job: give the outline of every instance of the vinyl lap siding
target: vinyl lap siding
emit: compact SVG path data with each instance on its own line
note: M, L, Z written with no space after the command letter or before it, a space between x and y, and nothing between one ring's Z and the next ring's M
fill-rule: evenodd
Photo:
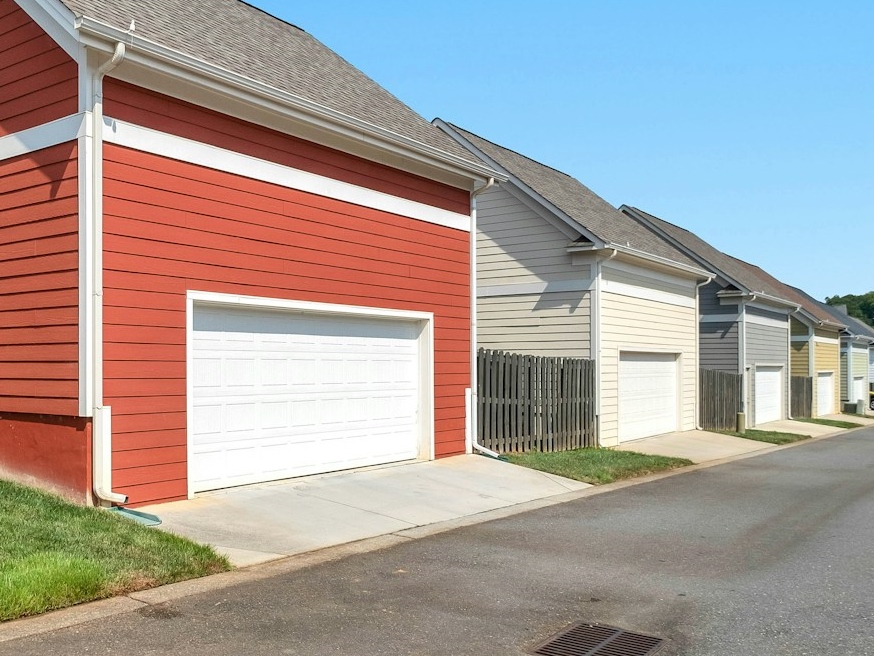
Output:
M738 373L738 322L701 322L699 328L700 367L704 368L734 373Z
M553 280L575 280L589 277L589 269L573 265L566 249L571 240L501 186L485 193L477 198L477 267L478 287L531 283Z
M790 346L791 366L791 375L796 376L810 376L809 355L809 342L791 342Z
M681 430L693 430L695 426L695 410L698 369L695 345L696 318L694 307L686 307L604 291L601 301L602 340L601 345L601 445L612 446L618 444L618 372L620 351L673 352L680 354L680 387L681 405L679 426ZM694 299L694 290L688 293L689 299Z
M0 410L6 412L78 416L78 194L76 142L71 142L0 162Z
M846 351L841 349L840 356L840 396L842 401L847 401L849 398L847 383L848 360Z
M719 298L716 294L723 288L718 282L712 281L700 289L699 294L699 312L703 315L735 315L739 312L737 304L727 305L722 305Z
M755 422L755 368L757 364L762 365L783 366L783 414L786 414L787 401L789 397L789 369L787 341L788 337L788 321L785 329L774 326L768 326L747 322L746 327L746 365L751 368L749 377L750 399L753 410L753 422Z
M791 335L794 337L799 336L807 336L810 334L808 326L799 321L794 317L790 317L790 323Z
M469 385L468 237L465 233L110 145L106 147L105 179L105 398L113 410L114 487L130 496L134 504L186 496L185 292L194 290L435 312L435 453L440 456L464 451L464 391Z
M478 299L478 347L503 350L531 355L590 358L590 293L586 291L482 298Z
M399 171L388 166L348 155L317 144L271 130L107 77L104 83L105 115L110 117L283 165L467 215L470 209L469 192Z
M11 0L0 0L0 137L76 113L78 106L77 65L30 17Z

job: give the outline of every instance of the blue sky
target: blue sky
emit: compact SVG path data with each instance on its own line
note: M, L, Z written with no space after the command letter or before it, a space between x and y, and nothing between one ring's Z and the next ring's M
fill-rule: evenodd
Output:
M747 2L639 1L441 2L324 0L306 3L254 0L256 5L310 32L429 120L438 116L573 176L614 205L631 204L695 232L725 252L759 265L785 282L802 287L816 297L874 291L874 224L870 202L874 196L874 2Z

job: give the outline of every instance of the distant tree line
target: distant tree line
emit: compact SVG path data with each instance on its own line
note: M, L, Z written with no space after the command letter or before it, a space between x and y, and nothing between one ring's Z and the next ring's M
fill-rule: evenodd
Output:
M850 294L842 296L838 296L826 297L826 303L833 306L842 305L846 305L848 314L861 320L870 325L874 325L874 291L861 295L856 295Z

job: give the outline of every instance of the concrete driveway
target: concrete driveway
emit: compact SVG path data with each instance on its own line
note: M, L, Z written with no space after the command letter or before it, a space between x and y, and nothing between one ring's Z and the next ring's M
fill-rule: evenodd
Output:
M417 462L330 474L236 488L201 494L193 499L141 508L162 518L161 528L213 546L238 566L247 566L283 557L463 517L588 488L588 484L536 471L484 456L464 455L427 462Z
M401 535L412 529L583 490L590 485L477 455L462 455L429 462L414 462L241 487L200 494L193 499L141 508L162 518L161 528L211 545L227 556L235 566L242 567L383 535ZM618 448L650 454L687 458L697 464L724 460L774 448L772 444L703 431L685 431L629 442ZM843 430L801 422L785 421L764 425L759 428L819 436Z

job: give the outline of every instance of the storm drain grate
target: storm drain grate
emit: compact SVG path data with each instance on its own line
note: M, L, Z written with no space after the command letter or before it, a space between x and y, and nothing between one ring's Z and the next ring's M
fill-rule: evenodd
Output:
M655 637L639 634L608 626L587 624L582 623L573 626L540 646L532 653L542 656L648 656L655 653L661 648L663 640Z

